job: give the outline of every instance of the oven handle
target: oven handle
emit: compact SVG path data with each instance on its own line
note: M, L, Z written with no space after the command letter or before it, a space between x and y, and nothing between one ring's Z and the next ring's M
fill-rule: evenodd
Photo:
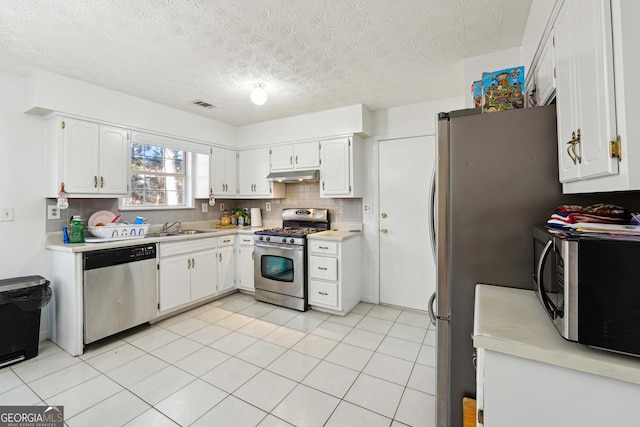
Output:
M304 250L304 246L293 246L283 245L264 243L260 243L256 242L254 247L259 247L272 248L285 250L296 251L300 251Z

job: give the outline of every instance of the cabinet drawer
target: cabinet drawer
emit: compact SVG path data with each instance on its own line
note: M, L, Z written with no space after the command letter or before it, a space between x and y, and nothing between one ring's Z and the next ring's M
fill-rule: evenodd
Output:
M163 257L176 255L185 253L189 253L202 250L211 249L216 247L216 242L215 238L204 238L202 239L197 239L185 241L161 243L159 245L159 257Z
M337 284L333 283L327 283L311 280L309 284L309 293L308 300L311 305L315 304L337 308L338 306L338 299Z
M336 255L338 254L338 242L333 242L321 240L311 240L309 245L311 253L320 253Z
M238 237L240 245L245 245L252 246L254 245L253 236L254 235L239 235Z
M336 258L320 257L311 256L310 261L310 277L313 278L334 281L338 281L338 263Z
M233 245L235 241L235 235L230 235L228 236L218 237L218 247L229 246Z

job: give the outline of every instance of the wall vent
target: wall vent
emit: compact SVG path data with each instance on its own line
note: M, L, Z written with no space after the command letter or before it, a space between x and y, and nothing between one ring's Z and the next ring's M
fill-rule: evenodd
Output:
M201 100L194 100L196 101L192 101L191 103L198 106L209 109L217 107L217 106L208 102Z

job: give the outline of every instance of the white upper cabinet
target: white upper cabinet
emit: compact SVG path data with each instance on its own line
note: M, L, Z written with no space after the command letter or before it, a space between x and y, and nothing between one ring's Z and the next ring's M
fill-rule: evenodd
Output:
M347 137L330 140L321 141L320 148L321 158L320 197L361 197L362 187L361 177L363 173L361 165L362 160L361 146L362 142L357 137Z
M598 0L565 0L554 26L555 47L554 52L557 76L557 108L560 181L564 183L618 173L618 158L610 156L610 141L615 141L617 136L614 88L613 49L610 2Z
M68 195L74 197L102 197L125 196L128 192L130 157L129 134L127 130L69 118L53 117L50 121L51 142L48 153L49 180L47 193L51 197L56 197L63 182Z
M270 150L270 155L271 171L286 171L293 170L314 169L319 167L320 163L320 144L317 142L306 142L304 143L299 143L272 147Z
M237 195L236 166L237 156L236 151L222 148L212 147L210 160L211 166L211 181L213 192L216 197L225 196L234 197Z
M538 66L535 71L534 78L536 91L535 96L535 105L546 105L550 103L556 90L555 67L553 49L554 38L552 34L545 43L543 48Z
M265 180L270 171L270 153L268 148L253 149L240 151L238 159L239 182L239 196L249 198L283 198L285 195L285 185L282 183L273 183Z

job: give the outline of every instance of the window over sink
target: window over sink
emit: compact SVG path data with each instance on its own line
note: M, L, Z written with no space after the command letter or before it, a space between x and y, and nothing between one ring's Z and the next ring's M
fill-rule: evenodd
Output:
M192 153L185 150L151 143L134 141L130 144L131 196L120 200L120 209L154 209L191 208L193 204L191 196L191 182L190 171Z

